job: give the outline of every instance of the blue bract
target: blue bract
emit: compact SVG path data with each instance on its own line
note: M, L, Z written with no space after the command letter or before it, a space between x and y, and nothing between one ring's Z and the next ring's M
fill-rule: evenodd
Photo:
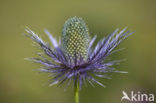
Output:
M78 84L80 88L81 86L82 88L82 84L88 82L92 85L96 83L104 87L106 87L105 86L94 78L99 77L106 78L110 79L109 78L108 72L109 73L113 72L126 73L126 72L116 70L113 66L120 62L120 60L116 60L110 61L106 60L107 57L118 50L114 50L120 43L130 35L133 33L125 30L127 29L125 28L120 31L117 29L111 34L105 38L99 41L95 47L96 48L93 48L93 44L96 39L96 35L92 38L90 38L88 28L82 18L77 17L73 17L68 19L65 23L63 28L61 40L60 39L59 44L56 39L46 30L45 31L51 41L53 47L50 46L45 42L35 33L28 28L25 29L27 33L27 37L28 36L34 41L40 45L42 50L43 50L45 55L43 55L39 54L40 58L30 58L35 62L40 63L44 66L40 70L40 71L50 73L50 76L52 76L52 81L50 85L66 83L68 85L72 83L73 84ZM47 59L46 55L51 59Z

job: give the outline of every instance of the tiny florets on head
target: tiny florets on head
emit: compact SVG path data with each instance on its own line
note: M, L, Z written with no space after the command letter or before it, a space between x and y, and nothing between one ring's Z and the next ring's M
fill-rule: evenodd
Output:
M62 47L67 54L72 57L76 57L74 56L77 55L77 57L81 55L83 58L87 58L87 49L89 45L89 40L90 40L88 27L87 26L82 18L78 17L71 17L73 18L69 18L65 23L62 31Z
M69 85L72 81L80 86L87 81L92 85L96 83L104 87L104 85L99 82L94 78L96 77L109 78L109 75L106 73L116 72L123 73L127 73L120 71L116 70L113 66L120 62L119 60L107 61L106 60L107 57L113 53L116 52L115 48L125 39L130 35L133 33L125 30L127 29L125 28L119 32L119 29L117 29L112 33L108 36L99 41L95 47L94 49L92 45L97 37L95 35L91 40L90 38L88 28L83 19L79 17L72 17L67 20L64 25L62 32L62 37L61 42L58 43L54 37L46 30L45 31L51 41L52 44L54 48L51 47L40 38L39 38L37 34L32 31L28 28L25 29L28 34L29 37L41 46L41 49L45 52L43 53L52 59L52 61L48 59L44 56L39 54L40 58L30 58L35 62L40 63L44 66L40 70L40 71L45 72L47 72L51 74L54 74L52 83L49 85L57 84L61 84L67 81L67 85Z

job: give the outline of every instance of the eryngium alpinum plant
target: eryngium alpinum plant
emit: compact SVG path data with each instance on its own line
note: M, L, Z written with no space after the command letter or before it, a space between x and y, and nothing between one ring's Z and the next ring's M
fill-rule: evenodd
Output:
M39 63L43 65L43 67L41 67L40 71L43 72L49 73L52 78L51 84L50 85L66 83L68 87L71 83L74 85L75 91L74 89L75 95L75 102L77 103L79 102L78 95L79 88L81 88L83 83L89 82L92 86L95 82L96 83L104 87L105 87L103 84L98 81L95 77L105 78L109 78L108 72L109 73L115 72L122 73L127 73L125 72L116 70L113 66L120 62L120 60L114 60L110 61L106 60L106 58L118 50L114 50L120 43L130 35L133 33L125 30L127 29L125 28L120 31L117 29L112 33L98 42L94 49L93 44L96 38L96 34L93 38L90 37L88 28L86 24L82 18L78 17L73 17L68 19L63 26L62 35L59 43L46 29L45 32L48 36L53 46L53 47L50 46L38 36L38 35L28 28L25 29L27 33L26 35L30 37L33 41L39 44L45 55L43 55L39 54L40 58L31 58L29 59L33 61ZM50 57L50 59L49 60L46 56Z

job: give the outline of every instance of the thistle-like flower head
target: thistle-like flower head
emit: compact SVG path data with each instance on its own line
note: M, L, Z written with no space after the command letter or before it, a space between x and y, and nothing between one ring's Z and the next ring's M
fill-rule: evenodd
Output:
M81 19L83 18L76 17L72 17L74 18L70 18L65 22L62 33L62 44L63 42L62 48L65 50L66 54L67 54L73 58L74 58L76 54L77 57L76 58L81 55L82 57L87 58L87 49L89 45L89 39L90 41L89 32L87 26L83 20Z
M50 76L52 76L52 80L50 85L66 83L67 83L68 86L70 83L77 84L81 87L83 83L89 82L92 86L95 82L96 83L104 87L104 85L95 79L96 77L109 78L108 72L109 73L113 72L126 73L126 72L119 71L117 70L112 66L117 64L121 61L120 60L116 60L110 61L106 60L108 56L117 51L119 50L114 50L120 43L130 35L133 33L125 30L127 29L125 28L120 31L117 29L111 34L99 41L95 47L96 48L93 48L93 44L96 38L96 35L91 39L89 35L89 31L87 26L83 20L82 18L77 17L73 17L68 19L65 23L62 31L62 35L61 39L58 44L56 39L46 30L45 31L51 41L53 48L50 46L45 42L35 33L28 28L24 29L28 32L27 36L28 36L38 44L39 44L45 55L40 55L42 54L39 54L40 58L30 58L35 62L40 63L44 66L40 70L40 71L50 73ZM46 55L47 56L51 58L49 59L44 56Z

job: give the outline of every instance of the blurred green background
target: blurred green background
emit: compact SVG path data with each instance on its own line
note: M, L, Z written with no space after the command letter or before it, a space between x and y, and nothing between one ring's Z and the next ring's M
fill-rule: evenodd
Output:
M32 41L26 37L21 34L24 33L24 27L27 26L39 34L44 40L48 40L43 31L46 28L55 36L59 37L61 34L62 27L64 23L69 17L74 16L80 16L85 20L89 27L91 36L97 33L99 39L109 34L114 30L119 27L121 29L128 25L128 29L136 32L121 44L118 48L127 48L113 56L114 59L127 58L127 61L118 66L119 70L122 70L130 72L127 74L113 74L112 80L102 80L107 87L105 89L97 85L95 89L89 85L86 89L85 86L80 93L80 103L119 103L122 96L122 90L128 91L143 91L143 93L156 93L156 47L156 1L154 0L84 0L41 0L0 0L0 102L3 103L73 103L73 92L70 87L66 92L63 87L48 87L48 83L49 77L45 74L39 74L32 69L39 68L40 64L35 64L23 59L27 57L32 57L36 56L37 49L32 46Z

